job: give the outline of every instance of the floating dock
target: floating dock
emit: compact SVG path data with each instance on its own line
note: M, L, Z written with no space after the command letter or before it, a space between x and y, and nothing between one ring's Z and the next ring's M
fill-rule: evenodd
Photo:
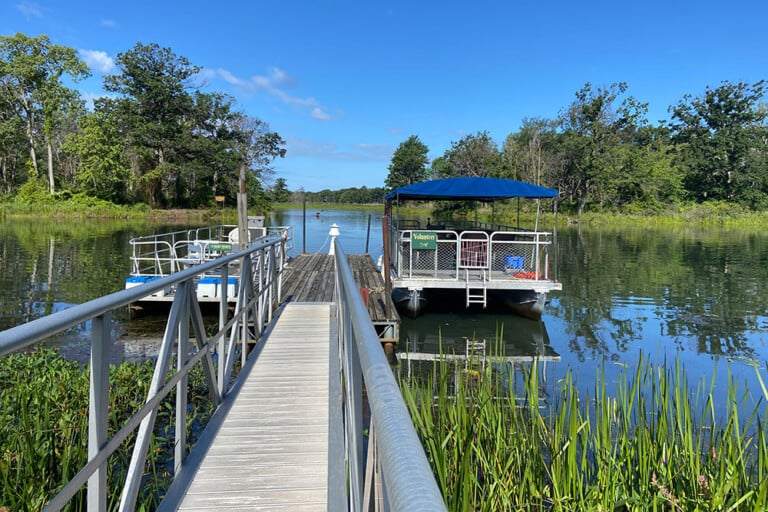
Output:
M334 256L326 254L302 254L289 261L284 270L281 293L283 301L317 303L334 302L335 279ZM348 255L347 258L355 280L360 288L372 322L382 342L388 344L397 344L399 337L399 329L400 319L390 295L386 291L383 278L369 255Z

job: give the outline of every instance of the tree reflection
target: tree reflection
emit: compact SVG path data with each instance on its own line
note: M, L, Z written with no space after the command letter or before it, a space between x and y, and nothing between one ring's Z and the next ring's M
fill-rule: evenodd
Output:
M558 233L559 276L563 283L563 290L553 302L552 313L566 320L571 349L581 361L590 358L615 358L640 342L652 350L659 346L672 345L687 350L718 356L755 358L755 335L765 328L760 319L765 317L768 293L762 285L768 277L768 237L744 233L655 230L567 229Z

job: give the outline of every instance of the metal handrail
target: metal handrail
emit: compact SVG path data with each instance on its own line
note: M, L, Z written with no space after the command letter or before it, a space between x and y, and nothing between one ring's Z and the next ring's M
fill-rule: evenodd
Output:
M257 340L278 304L285 253L285 239L275 236L246 249L138 286L117 292L4 331L0 332L0 356L26 348L84 322L92 321L90 367L88 462L46 506L45 511L59 511L86 483L88 488L88 511L106 510L108 457L138 428L131 460L122 492L119 510L129 511L134 509L156 416L161 402L176 387L176 401L174 469L178 472L186 456L187 376L196 363L202 364L212 401L218 405L231 388L236 341L241 341L244 348L249 341ZM111 312L171 286L176 290L145 405L128 420L116 434L107 437L109 394L109 357L113 341ZM229 263L239 262L241 283L234 312L230 320L226 321L227 295L221 297L220 329L212 336L207 336L195 290L194 281L200 274L219 272L225 284ZM190 324L198 350L190 356ZM168 377L174 355L176 360L176 374ZM215 347L218 352L218 368L214 363L211 353ZM241 358L244 363L247 350L241 350Z
M339 377L344 385L344 413L343 418L347 452L347 479L340 479L337 485L349 485L349 509L353 511L366 510L394 510L445 511L446 506L403 399L399 388L363 301L351 270L339 242L335 239L336 296L338 331L338 353L341 368ZM364 386L370 409L370 425L367 457L363 452L363 419L362 396ZM329 496L334 494L334 490L329 488Z

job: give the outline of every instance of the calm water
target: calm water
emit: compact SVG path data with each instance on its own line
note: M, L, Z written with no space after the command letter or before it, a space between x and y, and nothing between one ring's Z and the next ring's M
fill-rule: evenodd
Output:
M680 358L692 384L715 375L719 390L723 390L728 369L756 395L760 393L755 376L755 363L767 381L768 334L768 236L761 234L656 230L602 230L569 228L558 232L557 273L564 291L553 295L541 323L518 318L500 311L465 310L460 306L447 305L414 320L404 319L401 329L401 348L422 352L451 351L464 354L466 338L502 344L507 355L560 355L562 361L548 365L548 385L553 387L567 369L573 370L582 388L593 388L597 367L605 366L607 380L613 382L624 367L634 368L641 353L658 364ZM7 328L122 288L129 269L128 240L134 236L170 230L169 226L104 222L25 222L0 220L0 328ZM327 251L330 224L339 224L343 249L350 254L365 253L369 214L371 218L368 251L375 260L381 253L381 212L319 211L306 212L306 252ZM143 334L161 329L162 319L131 320L117 314L117 331L123 336L116 349L116 358L151 354L152 346L140 346ZM273 212L269 224L294 226L294 254L302 251L305 237L302 211ZM77 357L86 351L87 324L66 334L67 349Z

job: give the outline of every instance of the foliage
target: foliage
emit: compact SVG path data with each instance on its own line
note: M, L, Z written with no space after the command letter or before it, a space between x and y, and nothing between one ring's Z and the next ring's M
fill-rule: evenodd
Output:
M385 188L350 187L309 193L289 192L283 177L273 184L274 160L286 156L285 141L264 122L236 110L232 97L216 92L202 92L196 82L200 68L167 48L140 42L116 58L118 72L103 79L110 96L96 99L90 113L76 91L63 85L65 81L76 82L90 73L73 48L52 44L47 36L0 36L0 198L22 193L22 201L28 202L30 190L20 188L29 180L47 177L47 192L82 193L119 204L145 203L154 208L213 208L215 196L225 196L225 204L235 204L240 185L240 168L245 165L250 206L264 212L273 200L361 203L380 202ZM650 126L646 118L648 106L628 94L628 85L622 81L598 88L587 82L554 120L532 116L505 138L501 151L486 130L464 136L427 166L427 146L414 133L393 154L384 184L388 189L436 177L467 176L508 177L559 189L559 210L581 215L589 211L642 214L672 211L684 201L726 201L754 210L768 209L768 110L764 105L766 81L751 83L723 81L718 87L709 87L699 96L689 93L668 109L673 119Z
M427 178L428 148L416 135L412 135L405 141L401 143L393 155L391 163L389 167L389 173L385 181L386 187L391 190L403 186L423 181Z
M15 36L0 36L0 106L5 109L0 118L7 122L13 117L21 121L24 127L29 158L35 179L40 176L40 172L36 148L38 144L45 144L48 154L47 162L49 187L51 193L55 191L54 178L53 144L55 132L65 121L69 111L82 111L82 103L77 92L63 85L62 80L64 74L76 82L90 74L86 64L79 59L75 49L52 44L47 36L29 37L18 32Z
M768 112L760 103L765 94L766 80L752 84L724 82L714 89L708 87L702 97L685 96L676 106L671 109L673 120L670 124L680 163L685 170L685 184L691 195L696 201L711 200L723 200L737 202L754 207L768 207L768 161L765 156L768 149Z
M380 187L370 188L364 186L357 188L346 188L338 190L330 190L326 189L318 192L294 192L291 199L296 202L300 202L304 199L312 203L319 203L328 204L332 203L351 204L379 204L383 203L385 194L385 189Z
M12 354L0 358L0 463L0 509L4 506L14 510L39 510L87 463L88 409L89 376L87 371L74 362L66 361L50 349L40 349L28 354ZM109 436L115 434L143 404L152 378L153 363L127 363L110 368ZM161 405L138 506L153 509L169 484L168 462L172 467L173 439L166 434L173 420L170 406L175 398L170 396L166 405ZM212 412L201 371L191 374L190 385L192 396L190 402L192 443ZM130 455L133 435L109 460L108 467L109 498L110 508L116 508ZM80 491L70 503L71 510L85 510L85 491Z
M290 200L291 194L287 187L287 181L283 178L277 178L274 185L273 185L271 193L273 201L279 203L284 203Z
M525 118L519 131L509 135L505 141L502 150L502 155L509 169L509 178L541 185L545 183L553 183L555 179L553 172L558 164L558 158L552 147L556 135L556 123L550 120L535 118Z
M444 159L445 166L441 165L438 172L440 178L470 176L483 176L502 177L507 174L505 162L496 144L486 131L468 135L457 142L453 142L450 149L445 152Z
M219 93L202 93L194 82L200 69L185 58L157 45L137 43L132 49L117 56L118 73L104 77L104 87L112 95L95 99L92 112L86 112L77 92L60 85L65 74L74 82L88 74L88 69L77 57L77 50L51 44L46 35L33 38L18 34L0 38L0 192L13 195L25 181L43 176L38 153L44 149L48 156L48 191L52 196L57 189L89 195L120 204L146 203L154 207L213 207L215 195L223 195L233 204L239 189L239 167L245 165L249 175L246 186L261 194L253 199L260 209L268 205L268 198L261 183L255 187L251 181L263 182L271 176L273 159L285 156L284 141L263 122L234 110L232 98Z
M540 376L535 362L527 373L522 397L516 394L511 367L499 361L483 370L451 368L444 360L436 364L435 374L421 383L402 381L401 388L418 433L450 510L764 510L768 505L768 441L763 427L768 417L760 401L744 415L739 407L750 407L733 379L729 381L728 399L722 416L715 413L718 404L713 403L713 384L701 383L692 394L679 360L671 369L651 366L641 358L633 374L622 373L616 388L616 396L609 396L604 371L596 375L594 397L580 397L570 372L561 383L559 393L546 403L540 397Z
M77 157L80 162L79 171L76 175L75 182L78 189L97 198L119 203L126 202L128 198L128 191L131 174L120 129L116 118L100 108L80 119L80 131L69 135L62 147L63 151Z

